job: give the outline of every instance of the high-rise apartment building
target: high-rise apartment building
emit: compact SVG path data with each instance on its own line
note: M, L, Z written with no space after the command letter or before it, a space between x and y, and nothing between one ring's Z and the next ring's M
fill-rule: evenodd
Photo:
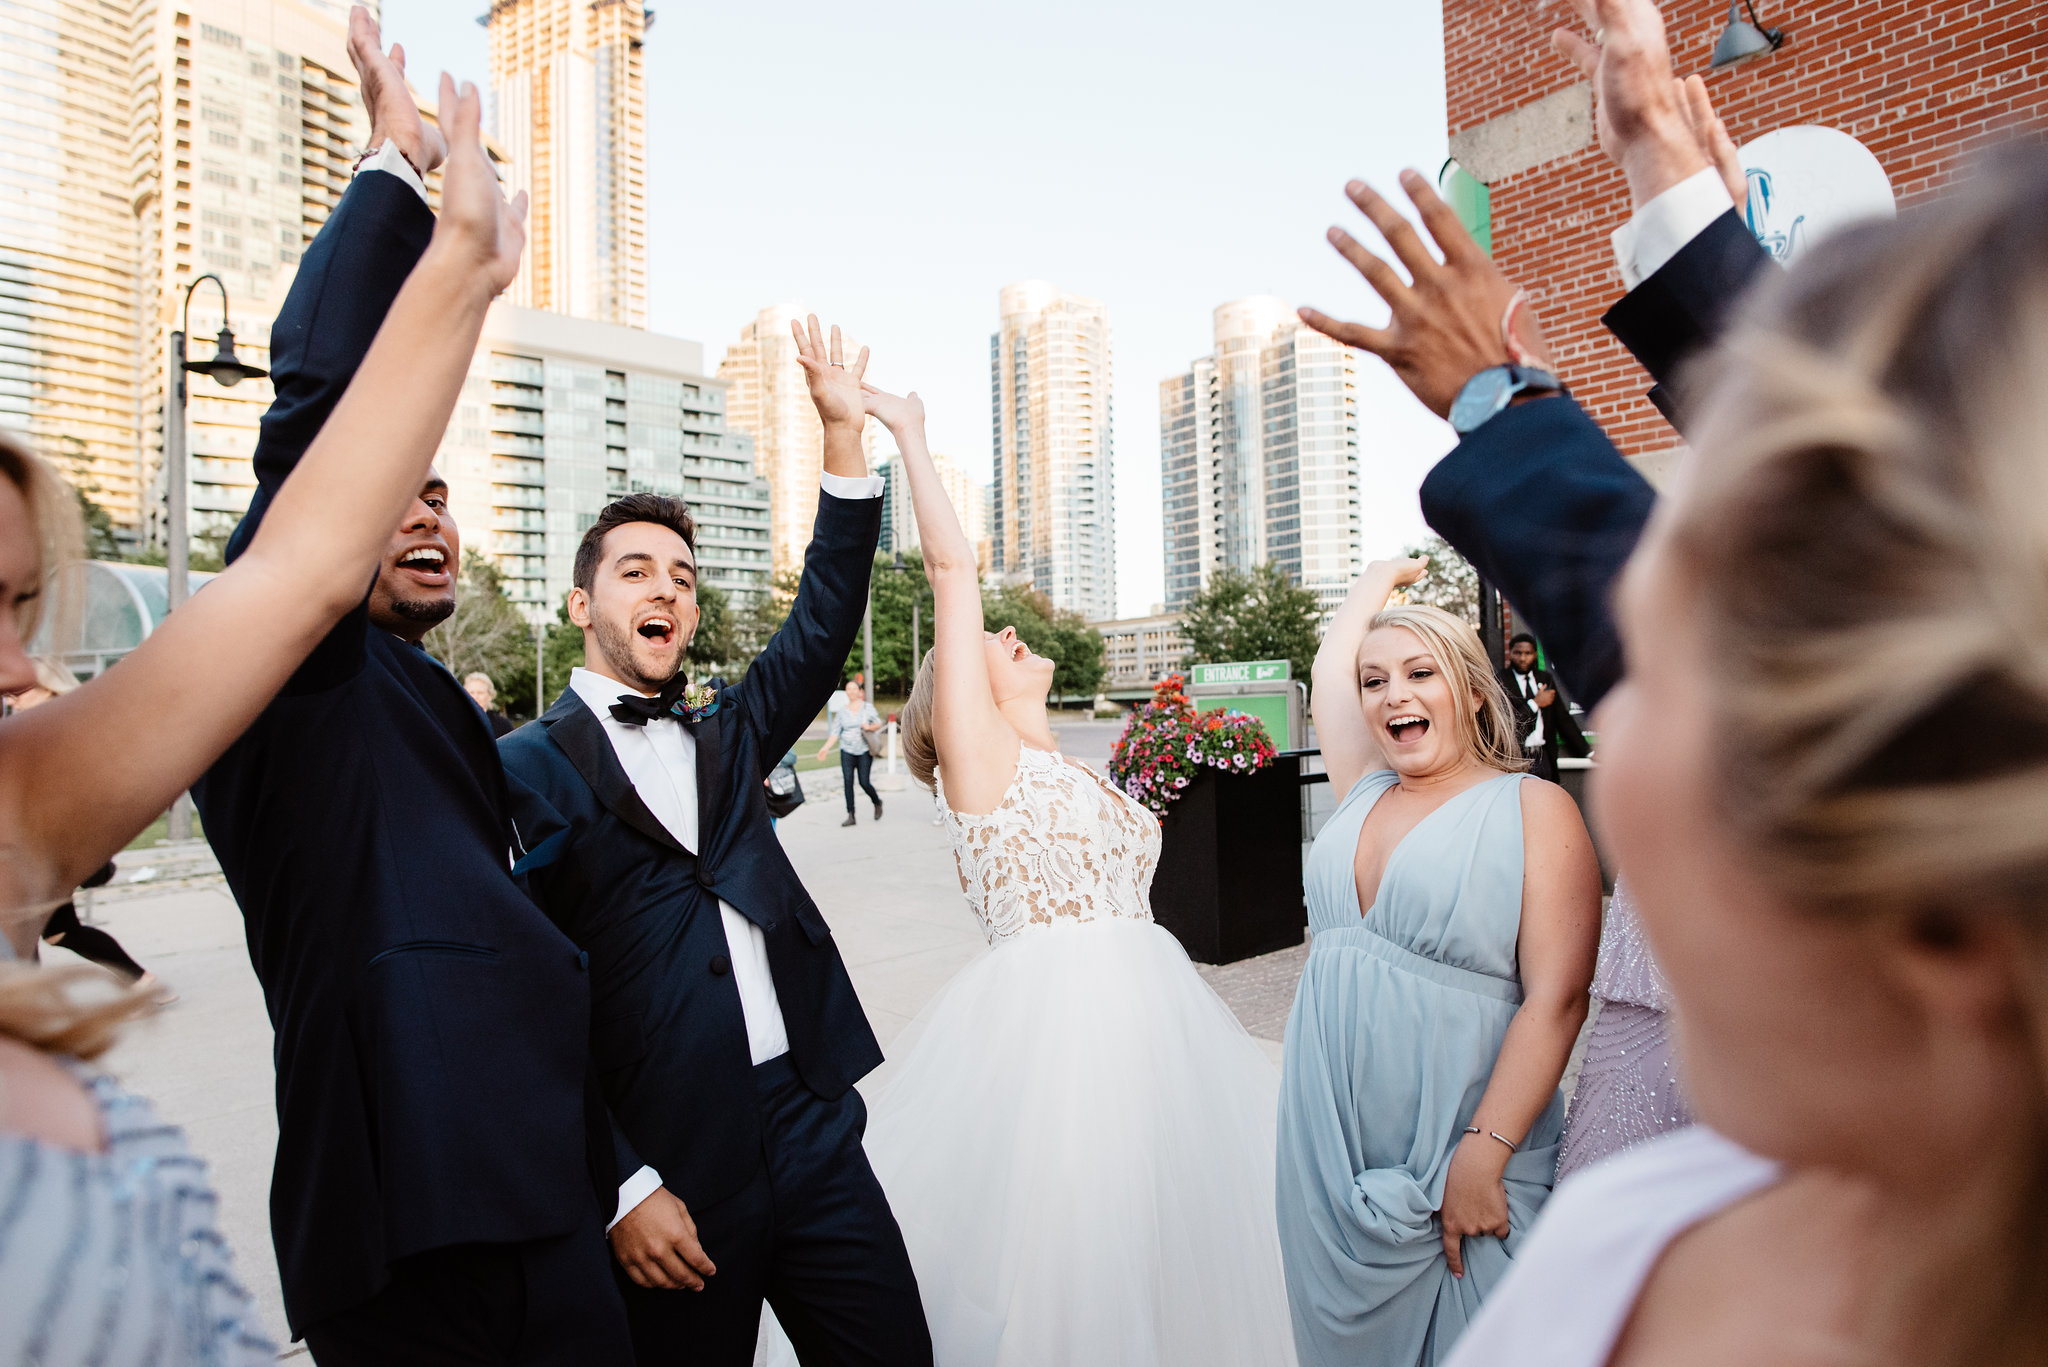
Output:
M1103 303L1063 293L1046 281L1029 281L1005 286L1000 293L1000 327L991 337L993 458L992 571L1011 582L1029 582L1059 607L1098 621L1114 617L1116 605L1110 325Z
M727 428L725 384L704 374L701 344L629 328L519 308L501 301L493 307L437 462L451 485L450 502L467 549L488 554L502 574L505 594L537 622L552 622L572 583L574 553L582 535L608 501L626 492L654 492L687 498L696 522L700 582L723 590L741 607L765 593L770 577L768 490L755 473L752 439Z
M225 284L244 357L266 365L269 325L295 271L299 252L339 198L367 130L345 48L346 5L328 0L193 0L177 5L26 0L0 16L0 93L10 110L12 154L0 169L0 420L24 430L109 512L124 541L160 538L162 419L169 333L181 323L187 287L210 272ZM253 485L247 462L271 386L259 380L227 390L196 374L189 381L192 529L196 539L218 538L240 517ZM204 358L222 321L220 294L208 283L191 300L192 355Z
M892 452L883 457L876 471L884 480L884 505L880 549L884 552L907 551L921 545L908 478L901 454ZM988 538L988 485L972 478L957 462L942 453L931 453L940 486L954 509L968 540L979 548Z
M646 118L642 48L649 20L642 0L493 0L484 19L489 34L494 135L508 158L508 188L528 190L527 250L509 297L515 305L634 327L647 327Z
M1176 610L1202 591L1217 568L1245 569L1271 561L1319 596L1326 618L1341 603L1362 563L1357 382L1358 353L1304 327L1283 300L1262 296L1228 302L1214 310L1214 351L1160 387L1163 535L1167 605Z
M717 374L728 386L727 425L752 437L757 470L767 481L770 492L774 570L800 570L816 519L823 455L823 433L798 357L790 323L804 320L810 311L799 303L765 307L727 349ZM877 422L869 421L863 435L864 448L872 459ZM850 359L859 353L860 342L842 333L843 353Z

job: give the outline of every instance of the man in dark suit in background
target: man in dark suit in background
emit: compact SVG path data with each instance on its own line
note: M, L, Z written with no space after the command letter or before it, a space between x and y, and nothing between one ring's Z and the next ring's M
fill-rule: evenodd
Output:
M867 1113L853 1084L883 1059L826 925L772 832L763 783L828 699L860 625L880 522L880 482L865 471L860 362L827 366L816 318L801 341L824 430L824 489L798 592L786 622L737 685L689 684L682 670L697 619L694 526L681 499L633 494L604 509L579 546L568 614L584 630L586 662L555 707L500 743L509 771L567 820L568 831L537 858L533 884L545 908L591 956L592 1059L615 1125L619 1198L610 1234L640 1364L751 1364L764 1296L805 1363L929 1364L932 1351L914 1275L898 1226L860 1145Z
M1585 758L1591 751L1549 671L1538 667L1538 645L1533 635L1517 632L1508 645L1508 665L1495 671L1515 713L1518 738L1533 764L1531 772L1547 781L1558 782L1560 757Z
M612 1184L607 1126L587 1082L588 985L581 954L532 902L510 869L517 840L500 758L480 711L418 641L452 611L460 545L440 478L430 473L358 608L342 619L265 711L194 789L207 834L245 917L248 945L274 1028L279 1132L270 1213L289 1325L326 1367L360 1364L631 1364L630 1339L608 1265L595 1183ZM381 53L376 24L357 7L349 38L374 130L365 165L309 248L271 334L276 400L264 417L254 465L260 487L228 550L235 557L343 393L434 230L419 176L441 160L440 135L425 129L403 79L401 52Z

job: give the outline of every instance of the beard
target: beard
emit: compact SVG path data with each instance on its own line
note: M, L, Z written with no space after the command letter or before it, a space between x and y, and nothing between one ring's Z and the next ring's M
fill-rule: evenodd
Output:
M641 639L619 622L606 618L594 618L592 623L601 653L614 678L649 694L659 694L683 669L689 641L679 637L664 671L657 676L646 673L635 658L635 643Z
M390 603L390 612L408 622L431 628L452 616L457 607L452 598L412 599L394 596Z

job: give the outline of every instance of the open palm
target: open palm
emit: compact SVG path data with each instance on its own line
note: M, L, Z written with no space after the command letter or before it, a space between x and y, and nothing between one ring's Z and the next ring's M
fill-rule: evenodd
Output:
M828 345L816 314L810 314L806 324L791 320L791 329L798 346L798 360L804 369L809 391L823 423L829 426L864 426L866 412L862 383L870 352L864 346L850 365L845 362L840 328L833 324Z
M441 76L440 108L451 141L442 185L442 209L435 236L468 256L483 273L495 294L508 286L516 274L525 242L524 227L527 199L523 190L508 203L482 144L480 134L480 98L474 86L464 82L459 91L451 76Z

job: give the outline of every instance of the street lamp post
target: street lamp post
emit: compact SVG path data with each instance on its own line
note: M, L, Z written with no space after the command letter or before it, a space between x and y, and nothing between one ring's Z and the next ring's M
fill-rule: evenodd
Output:
M171 366L165 425L167 611L174 611L187 599L189 583L189 489L186 421L187 371L207 374L223 387L232 387L245 378L262 378L269 372L241 361L236 355L234 335L229 324L229 299L221 278L208 272L192 282L185 295L180 328L170 335ZM210 280L221 291L224 323L218 334L215 358L202 362L189 360L186 353L191 299L198 286ZM175 842L191 838L191 802L188 794L180 794L167 817L167 837Z

